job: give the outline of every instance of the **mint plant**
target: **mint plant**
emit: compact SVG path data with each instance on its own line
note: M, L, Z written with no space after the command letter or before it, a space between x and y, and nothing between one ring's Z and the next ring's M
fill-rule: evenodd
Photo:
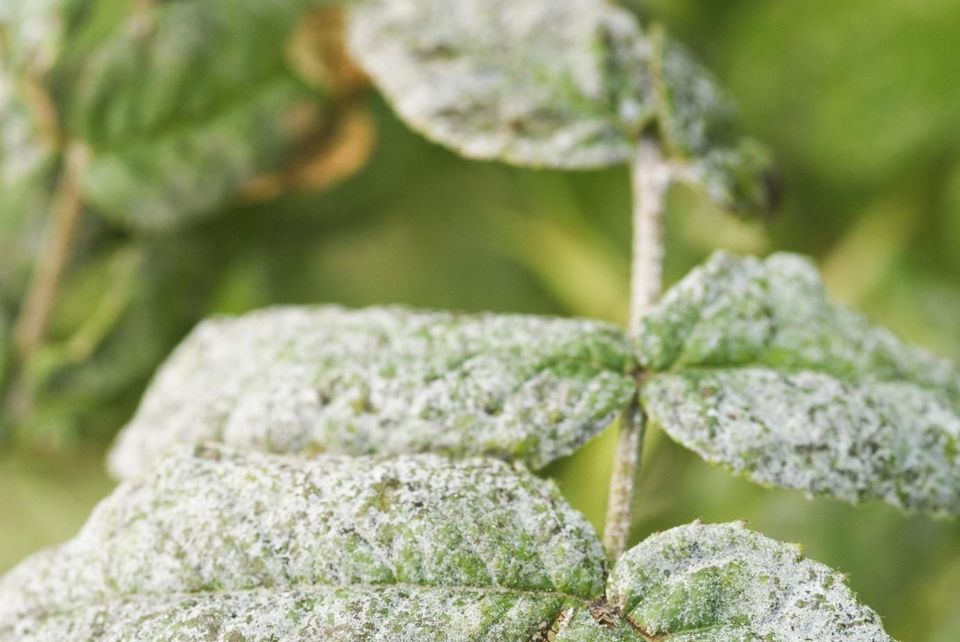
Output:
M830 300L812 264L802 257L780 253L764 260L717 254L661 296L665 194L675 181L694 183L725 207L747 214L763 211L770 201L766 152L740 134L731 104L707 73L657 27L643 28L632 13L601 0L369 0L353 9L350 37L354 53L403 119L433 139L472 157L564 169L629 163L635 198L630 324L626 330L602 322L509 315L323 306L278 308L203 322L160 369L109 457L110 470L123 481L74 540L26 561L0 581L0 640L443 640L570 641L889 640L878 615L858 602L840 574L740 524L687 524L653 536L628 550L633 498L645 429L652 424L702 457L758 482L856 502L877 498L903 509L947 516L960 512L960 372L957 367L897 338ZM579 448L619 416L620 434L603 543L552 484L531 473Z

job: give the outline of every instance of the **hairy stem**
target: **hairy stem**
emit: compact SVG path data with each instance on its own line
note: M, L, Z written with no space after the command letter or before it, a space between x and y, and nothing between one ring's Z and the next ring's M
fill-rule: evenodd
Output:
M24 416L29 407L29 401L25 392L27 388L25 379L32 355L43 340L57 296L66 265L71 256L79 220L82 212L80 180L86 161L86 150L77 144L68 148L51 209L51 215L45 237L44 245L36 259L30 283L14 327L14 345L19 374L8 399L8 405L14 417Z
M655 143L643 139L639 144L632 168L633 210L633 236L629 330L632 337L637 331L642 318L661 293L664 255L663 236L663 218L666 194L671 180L670 169ZM619 436L610 488L604 535L605 546L611 558L616 560L628 546L637 476L639 472L646 418L636 399L622 417Z

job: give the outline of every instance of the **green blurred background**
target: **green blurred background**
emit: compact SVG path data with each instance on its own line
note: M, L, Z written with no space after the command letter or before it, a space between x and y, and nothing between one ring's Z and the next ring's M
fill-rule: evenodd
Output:
M33 550L69 538L111 486L101 462L110 438L129 417L154 367L198 320L213 313L237 313L276 303L336 302L354 306L392 302L428 307L587 316L622 322L626 314L630 200L625 170L564 174L465 161L413 135L372 92L363 98L371 108L378 142L364 169L326 192L297 192L254 204L237 204L204 222L166 235L135 235L104 226L95 230L69 270L35 377L39 381L34 406L0 454L0 573ZM736 96L749 129L770 145L781 166L786 190L784 203L770 224L742 222L715 210L694 193L677 188L670 196L667 275L672 282L718 247L740 252L798 251L815 256L834 295L904 336L953 359L960 359L960 5L954 0L658 0L634 5L661 20L710 66ZM904 641L955 642L960 639L960 523L903 515L881 504L855 508L828 500L808 501L797 493L764 490L707 465L656 433L649 436L634 538L697 518L709 521L743 520L772 537L801 542L809 555L849 574L852 587L883 617L890 634ZM549 468L570 500L599 527L603 520L614 434L609 430L580 453ZM12 320L15 305L0 315L0 325Z

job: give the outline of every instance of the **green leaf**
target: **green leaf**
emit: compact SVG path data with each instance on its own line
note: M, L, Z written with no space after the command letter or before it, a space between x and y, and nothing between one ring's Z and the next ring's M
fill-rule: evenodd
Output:
M195 448L177 447L144 482L124 484L97 508L76 539L25 561L0 582L0 641L37 642L60 639L119 641L167 639L188 640L483 640L528 641L562 613L585 610L585 603L602 591L607 559L590 525L563 502L555 486L502 462L481 460L451 461L430 454L389 459L324 456L309 460L252 453L236 454L211 446Z
M0 641L30 642L94 638L108 642L151 640L398 640L640 642L666 638L702 642L739 639L887 640L874 613L858 604L837 573L800 557L797 548L779 544L735 525L691 525L654 536L626 555L607 579L605 554L591 526L565 503L554 485L497 460L473 459L454 461L433 455L411 455L388 459L325 455L312 459L231 451L217 446L176 446L144 481L124 483L100 505L74 540L30 558L0 580Z
M710 461L723 464L759 483L799 489L811 494L827 494L853 503L876 497L901 508L948 514L960 513L960 374L955 366L907 344L829 299L814 266L800 256L777 254L764 261L718 254L672 289L644 321L638 347L642 365L651 372L641 395L648 415L678 441Z
M743 140L731 101L716 86L711 76L691 59L679 45L664 38L658 29L647 35L631 13L603 0L538 0L520 3L503 0L462 0L454 5L443 0L368 0L352 12L351 44L355 55L402 116L413 128L469 157L501 160L522 165L568 168L598 167L630 161L640 137L656 130L666 155L679 167L679 178L702 185L721 205L749 210L767 207L770 196L764 179L770 161L756 144Z
M607 599L650 640L672 640L688 642L777 641L797 640L878 642L889 640L876 613L861 605L845 583L843 575L822 564L803 558L799 546L780 543L750 531L739 524L707 525L696 523L654 535L624 555L615 567L608 582Z
M70 135L89 144L93 156L82 183L87 201L111 219L141 229L160 231L203 217L230 200L244 184L263 172L277 168L320 115L320 98L295 79L284 56L284 43L293 25L291 3L258 6L254 3L214 3L190 1L163 4L124 22L110 37L85 58L70 86L65 119Z
M121 478L139 475L168 443L218 440L239 447L282 452L334 452L350 454L391 454L428 451L460 456L482 454L521 460L537 468L574 451L612 421L635 393L632 351L618 328L597 322L508 315L464 315L385 308L350 311L335 307L277 308L233 319L214 319L199 326L159 371L132 422L124 429L111 456L111 470Z

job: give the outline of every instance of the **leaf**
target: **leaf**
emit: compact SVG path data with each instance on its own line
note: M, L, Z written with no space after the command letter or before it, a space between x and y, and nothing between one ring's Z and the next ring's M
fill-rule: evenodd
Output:
M107 642L162 639L195 640L439 640L640 642L657 639L691 640L776 639L851 640L886 640L875 613L858 605L839 574L800 558L799 551L733 525L690 525L653 537L623 557L607 581L606 559L596 534L582 517L566 505L555 486L501 461L476 459L452 461L431 454L385 459L325 455L312 459L237 452L209 445L175 447L143 482L126 482L98 507L79 535L63 546L34 555L0 580L0 640L27 642L94 638Z
M638 348L642 365L651 371L641 397L652 421L707 460L723 464L757 482L834 496L852 503L878 497L897 507L943 514L960 513L960 374L954 365L904 343L885 330L873 327L862 317L830 301L812 264L800 257L780 253L764 261L718 254L671 290L643 323Z
M649 56L648 44L634 19L625 11L598 0L543 1L519 3L502 0L469 0L451 3L440 0L378 0L361 3L353 12L350 39L352 50L404 119L424 134L473 158L500 158L513 163L557 167L591 167L623 162L632 156L632 137L653 120L655 110L646 62Z
M389 460L324 456L309 460L252 453L238 454L212 446L176 447L144 482L124 484L98 507L75 540L27 560L0 582L0 640L41 641L58 639L143 640L426 640L530 640L562 612L580 608L603 589L606 560L597 536L587 522L565 504L554 486L506 463L482 460L450 461L430 454Z
M615 567L608 582L607 599L635 626L644 631L647 639L691 642L772 641L803 640L876 642L889 640L876 613L860 604L839 573L822 564L803 558L799 546L779 543L736 524L707 525L695 523L654 535L624 555Z
M632 14L603 0L540 0L518 3L507 0L462 0L454 4L440 0L369 0L353 10L351 49L400 114L414 129L468 157L502 160L522 165L568 168L600 167L630 161L641 135L657 131L666 155L680 167L679 177L702 186L724 206L752 210L769 206L768 156L757 144L743 140L731 101L677 43L667 40L658 29L646 34Z
M670 158L679 159L679 178L705 190L714 202L735 213L752 214L770 209L776 196L771 160L767 150L754 141L743 137L735 106L730 98L714 82L710 73L693 59L688 52L657 29L652 32L653 47L652 66L658 104L658 119L659 131Z
M391 454L428 451L460 456L483 454L522 460L536 468L574 451L608 424L627 405L635 390L631 349L619 329L597 322L505 315L462 315L381 307L349 312L336 306L270 309L234 319L215 319L201 324L158 372L133 420L122 432L109 461L113 473L122 478L141 474L159 452L170 443L218 440L237 447L280 452L334 452L350 454Z
M87 200L105 215L133 227L154 231L168 229L208 214L229 200L247 181L279 165L302 135L320 119L318 98L292 75L283 54L284 41L292 28L288 8L258 8L250 3L179 2L162 5L128 21L84 61L67 105L67 127L72 136L84 140L93 150L91 163L82 183Z

